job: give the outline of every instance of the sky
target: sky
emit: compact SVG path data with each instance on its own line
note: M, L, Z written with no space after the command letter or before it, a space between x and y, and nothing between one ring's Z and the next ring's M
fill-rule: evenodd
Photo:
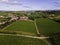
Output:
M0 0L0 10L11 11L23 11L26 10L24 11L29 10L60 10L60 0Z

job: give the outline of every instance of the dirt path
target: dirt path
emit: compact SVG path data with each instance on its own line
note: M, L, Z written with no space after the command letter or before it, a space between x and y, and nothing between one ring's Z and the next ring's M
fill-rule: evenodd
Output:
M1 35L6 35L15 36L19 36L31 38L42 39L46 39L50 37L42 37L32 36L26 35L14 34L0 34Z
M36 28L37 34L41 34L40 33L36 24L36 20L35 18L34 23Z

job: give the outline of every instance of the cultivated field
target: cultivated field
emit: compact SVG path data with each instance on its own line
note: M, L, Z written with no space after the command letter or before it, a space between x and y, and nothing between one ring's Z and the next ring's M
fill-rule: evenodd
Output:
M23 37L16 36L12 36L4 35L0 35L0 45L49 45L47 43L42 40L35 39Z
M34 23L31 21L26 21L20 20L18 21L17 21L13 23L4 29L4 30L11 31L19 31L31 33L36 33L36 31Z
M60 23L54 21L49 19L43 18L38 19L36 20L38 28L40 32L40 33L45 35L46 33L46 35L54 33L59 33L60 31Z

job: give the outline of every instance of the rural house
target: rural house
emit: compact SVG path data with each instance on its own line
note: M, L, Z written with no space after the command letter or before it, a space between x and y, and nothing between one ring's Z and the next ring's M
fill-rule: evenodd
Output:
M20 20L28 20L28 17L26 16L22 16L21 15Z

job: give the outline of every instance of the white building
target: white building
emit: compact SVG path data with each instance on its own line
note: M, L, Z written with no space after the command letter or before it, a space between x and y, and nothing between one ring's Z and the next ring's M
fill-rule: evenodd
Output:
M28 20L28 17L26 16L22 16L21 15L20 20Z

